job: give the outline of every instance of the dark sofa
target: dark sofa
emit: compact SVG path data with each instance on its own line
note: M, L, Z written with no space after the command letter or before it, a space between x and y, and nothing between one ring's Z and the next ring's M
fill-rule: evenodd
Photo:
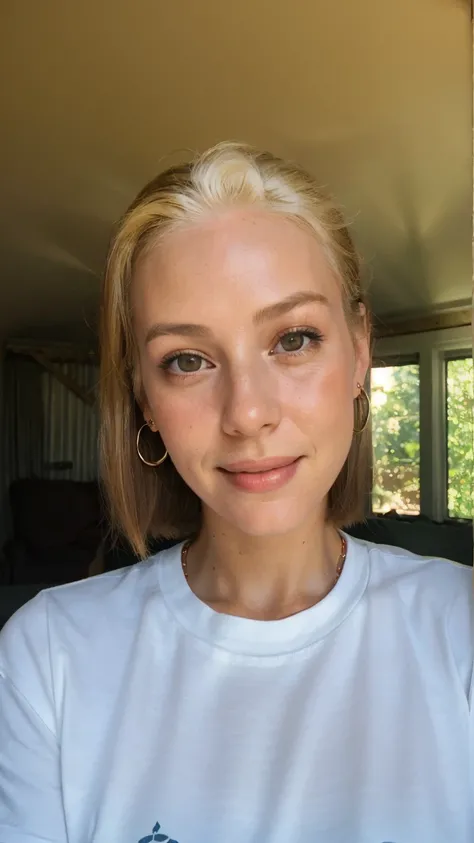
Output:
M10 504L13 527L13 536L3 548L2 582L10 585L57 584L71 582L88 576L88 571L103 535L103 519L101 510L99 486L95 483L44 479L18 479L10 488Z
M371 518L346 530L355 537L381 544L402 547L412 552L422 555L448 558L466 565L473 565L473 524L457 522L438 524L423 518L404 519L385 516ZM0 586L0 627L4 624L10 615L37 593L45 585L34 585ZM105 570L113 570L134 564L137 560L125 544L116 544L105 549ZM153 553L173 545L172 541L155 541L152 547Z
M473 526L471 522L454 521L450 522L437 523L423 517L404 518L398 516L388 515L379 517L371 517L364 522L348 528L347 532L355 537L370 541L375 543L401 547L413 553L425 556L431 556L449 559L469 566L473 566Z

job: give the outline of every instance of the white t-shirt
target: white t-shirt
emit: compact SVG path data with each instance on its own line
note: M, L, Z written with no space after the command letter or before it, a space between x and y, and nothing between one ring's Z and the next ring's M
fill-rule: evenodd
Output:
M43 592L11 618L0 638L0 843L173 843L474 843L474 826L472 673L474 656L471 569L348 538L348 556L339 582L326 598L308 610L283 620L263 622L219 614L200 602L187 585L180 566L180 548L174 548L131 568Z

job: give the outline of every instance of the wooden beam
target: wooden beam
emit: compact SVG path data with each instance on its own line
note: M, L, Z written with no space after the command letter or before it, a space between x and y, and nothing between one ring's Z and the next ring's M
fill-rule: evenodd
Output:
M70 376L65 373L53 362L40 352L31 350L29 354L36 362L49 372L63 385L77 396L81 400L88 405L92 407L95 403L95 397L92 393L85 390Z
M4 346L6 351L10 351L14 353L30 356L34 353L39 353L43 355L53 362L69 362L93 364L97 365L99 356L96 348L59 341L43 341L26 338L13 338L8 340Z
M472 308L464 308L454 311L424 316L415 317L403 320L375 320L374 329L375 338L393 337L442 330L452 328L472 326Z

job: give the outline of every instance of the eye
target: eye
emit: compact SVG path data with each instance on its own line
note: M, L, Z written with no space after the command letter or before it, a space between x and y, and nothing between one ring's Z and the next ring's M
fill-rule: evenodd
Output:
M178 375L184 375L196 373L212 366L206 359L199 355L191 352L180 352L164 359L160 365L165 370Z
M304 330L294 330L287 332L281 336L273 351L274 354L280 354L284 353L289 354L301 353L313 346L319 345L322 339L321 335L316 331L306 329Z

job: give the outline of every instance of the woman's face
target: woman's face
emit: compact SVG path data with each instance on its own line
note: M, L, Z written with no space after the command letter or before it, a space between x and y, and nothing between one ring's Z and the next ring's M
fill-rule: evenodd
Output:
M369 357L367 336L351 336L343 310L341 291L321 247L312 235L285 218L260 210L232 209L170 233L139 263L132 285L132 304L145 418L153 420L179 474L202 501L205 514L210 511L246 534L263 536L286 533L325 510L326 497L344 463L351 444L354 419L353 404L366 375Z

